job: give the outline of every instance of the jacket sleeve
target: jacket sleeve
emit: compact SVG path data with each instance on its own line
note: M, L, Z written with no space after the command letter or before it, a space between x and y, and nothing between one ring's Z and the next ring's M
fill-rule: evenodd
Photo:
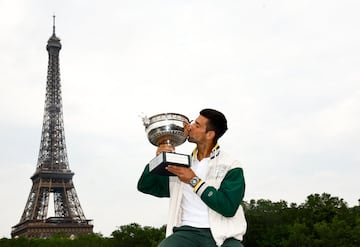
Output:
M139 180L137 185L137 189L141 192L155 196L160 197L168 197L170 196L169 187L169 177L150 173L149 170L149 165L146 165L146 166Z
M208 186L205 181L200 189L196 191L196 192L207 205L209 207L213 210L226 217L230 217L234 216L242 201L244 196L245 188L245 183L242 168L233 168L227 172L218 190L212 186Z

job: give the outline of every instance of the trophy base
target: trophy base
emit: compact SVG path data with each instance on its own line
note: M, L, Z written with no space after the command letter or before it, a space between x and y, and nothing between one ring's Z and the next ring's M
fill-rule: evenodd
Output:
M165 167L169 165L174 165L186 167L190 167L190 156L185 154L181 154L172 152L162 152L154 158L149 162L149 169L150 173L152 173L165 176L175 176L174 174L166 170Z

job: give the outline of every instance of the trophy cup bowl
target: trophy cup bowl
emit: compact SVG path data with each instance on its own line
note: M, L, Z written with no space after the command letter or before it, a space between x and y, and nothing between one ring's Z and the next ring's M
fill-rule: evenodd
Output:
M148 139L153 146L158 146L162 144L166 144L174 147L178 146L182 144L186 141L187 137L184 131L184 125L189 123L189 119L185 116L181 114L173 113L165 113L161 114L158 114L151 117L143 117L143 122ZM171 152L162 152L149 162L149 172L157 174L170 176L175 175L164 169L169 164L190 167L190 156L188 155Z

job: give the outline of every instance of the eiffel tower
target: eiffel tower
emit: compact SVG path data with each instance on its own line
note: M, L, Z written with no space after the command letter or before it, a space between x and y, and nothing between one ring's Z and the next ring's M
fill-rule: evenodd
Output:
M14 238L22 236L27 237L45 238L50 237L55 233L59 233L68 236L74 236L93 232L93 226L90 220L86 219L82 209L72 180L74 173L69 169L69 165L65 142L60 79L59 66L59 54L61 47L60 39L55 34L55 16L53 16L53 34L48 40L46 48L48 52L48 66L46 90L46 96L41 139L40 148L36 170L31 179L33 183L27 202L19 223L12 228L11 236ZM50 194L54 200L54 217L47 217Z

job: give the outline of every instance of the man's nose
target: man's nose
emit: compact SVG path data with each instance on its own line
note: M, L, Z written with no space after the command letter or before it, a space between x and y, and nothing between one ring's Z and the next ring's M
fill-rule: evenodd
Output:
M191 131L192 129L192 124L188 125L188 131Z

